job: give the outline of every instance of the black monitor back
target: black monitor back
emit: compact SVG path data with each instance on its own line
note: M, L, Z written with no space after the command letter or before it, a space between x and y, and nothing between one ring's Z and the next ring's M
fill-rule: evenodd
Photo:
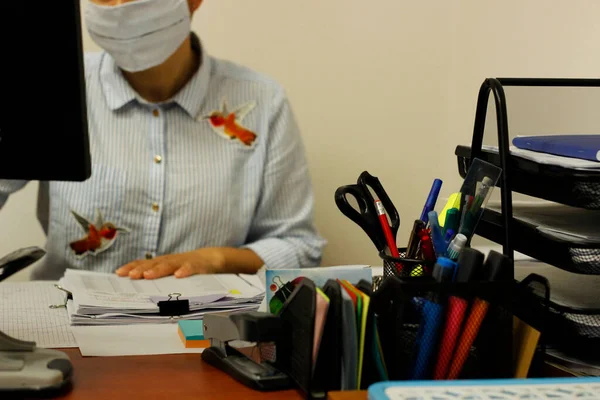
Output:
M83 181L91 175L91 168L88 133L83 55L80 12L80 0L40 1L9 0L0 2L0 179Z

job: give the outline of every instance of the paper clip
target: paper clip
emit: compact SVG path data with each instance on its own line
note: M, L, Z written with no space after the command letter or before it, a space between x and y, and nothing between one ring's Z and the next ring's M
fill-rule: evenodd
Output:
M159 315L164 316L168 316L173 317L188 313L190 311L188 299L180 300L179 298L183 295L180 293L172 293L168 295L168 300L158 302L159 311ZM175 299L172 298L175 297Z
M52 305L49 306L50 309L55 309L66 308L67 306L68 300L72 300L73 298L72 292L69 291L57 284L53 285L58 289L66 293L67 295L65 298L64 304Z

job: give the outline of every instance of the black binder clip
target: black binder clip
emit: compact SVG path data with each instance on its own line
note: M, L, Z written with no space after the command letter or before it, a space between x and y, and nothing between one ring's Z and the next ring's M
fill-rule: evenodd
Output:
M178 316L189 313L190 309L189 303L189 299L179 300L181 293L171 293L167 301L158 301L159 313L160 316ZM172 299L176 296L175 300Z

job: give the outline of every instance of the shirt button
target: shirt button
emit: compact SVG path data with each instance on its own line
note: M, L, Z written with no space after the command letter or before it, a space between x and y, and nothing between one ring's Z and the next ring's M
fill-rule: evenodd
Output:
M146 259L149 260L153 258L152 254L150 253L146 253L145 256Z
M153 117L158 117L160 115L160 111L158 109L154 109L152 112L152 114L155 116Z
M153 211L158 212L160 208L158 202L157 204L156 202L152 204L152 209Z
M160 164L162 161L162 157L160 155L156 155L154 158L154 162L157 164Z

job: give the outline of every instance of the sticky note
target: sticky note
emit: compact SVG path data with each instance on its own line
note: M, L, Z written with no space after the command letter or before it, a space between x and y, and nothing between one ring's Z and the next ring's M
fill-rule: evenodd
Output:
M178 322L178 332L179 336L183 343L186 348L206 348L210 347L210 340L204 340L203 320L182 320Z

